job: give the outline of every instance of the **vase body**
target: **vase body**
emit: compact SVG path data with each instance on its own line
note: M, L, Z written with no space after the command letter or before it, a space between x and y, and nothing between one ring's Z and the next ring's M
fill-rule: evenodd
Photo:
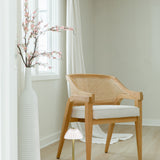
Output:
M19 160L40 160L40 151L39 132L39 120L38 105L38 101L37 96L35 92L32 87L31 72L31 68L26 68L25 73L25 84L24 89L20 97L19 102L18 125L18 146L19 144L18 151L18 156Z

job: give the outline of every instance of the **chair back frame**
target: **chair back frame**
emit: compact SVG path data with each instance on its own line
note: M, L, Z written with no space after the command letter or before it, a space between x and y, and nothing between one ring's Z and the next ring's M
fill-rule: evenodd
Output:
M116 77L108 75L90 74L70 74L72 75L67 75L66 78L69 83L71 92L71 97L74 96L86 95L88 94L92 95L93 98L94 96L94 105L110 105L108 104L114 105L118 105L124 98L136 100L136 101L141 100L143 99L143 95L142 92L138 92L132 91L126 88ZM83 105L80 103L78 103L74 105Z

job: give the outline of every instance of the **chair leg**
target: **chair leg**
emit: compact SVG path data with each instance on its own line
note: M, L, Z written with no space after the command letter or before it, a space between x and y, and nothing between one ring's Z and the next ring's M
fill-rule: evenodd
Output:
M111 139L113 131L115 125L116 124L113 123L109 124L109 125L107 137L105 151L105 153L108 153L108 151Z
M142 160L142 121L140 119L139 117L135 123L136 133L137 146L138 156L138 160Z
M92 108L91 104L87 104L85 110L85 131L86 135L85 133L86 139L86 160L91 160L91 154L92 140L92 127L93 129L92 120Z
M59 159L61 154L64 142L64 136L68 128L69 124L72 111L72 104L69 99L66 106L66 108L65 112L62 126L60 139L59 144L58 150L57 153L57 159Z

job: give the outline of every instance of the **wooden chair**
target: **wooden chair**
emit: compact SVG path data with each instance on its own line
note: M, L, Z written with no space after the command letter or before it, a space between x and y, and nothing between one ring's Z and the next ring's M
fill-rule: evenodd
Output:
M70 75L65 76L69 82L71 91L71 95L67 102L62 128L57 155L58 160L60 157L64 141L64 136L68 128L70 122L85 122L86 142L86 160L91 160L92 131L92 126L96 124L102 124L109 123L108 135L105 148L105 152L108 152L110 142L115 123L130 122L135 122L136 135L137 143L138 156L138 160L142 160L142 104L143 96L142 92L137 92L129 90L116 78L112 76L91 74L74 74ZM121 99L131 99L135 101L135 106L120 105Z

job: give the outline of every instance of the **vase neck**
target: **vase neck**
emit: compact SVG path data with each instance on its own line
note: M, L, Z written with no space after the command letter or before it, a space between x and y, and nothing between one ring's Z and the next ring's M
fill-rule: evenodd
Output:
M26 68L25 71L25 88L32 88L32 83L31 72L31 68Z

